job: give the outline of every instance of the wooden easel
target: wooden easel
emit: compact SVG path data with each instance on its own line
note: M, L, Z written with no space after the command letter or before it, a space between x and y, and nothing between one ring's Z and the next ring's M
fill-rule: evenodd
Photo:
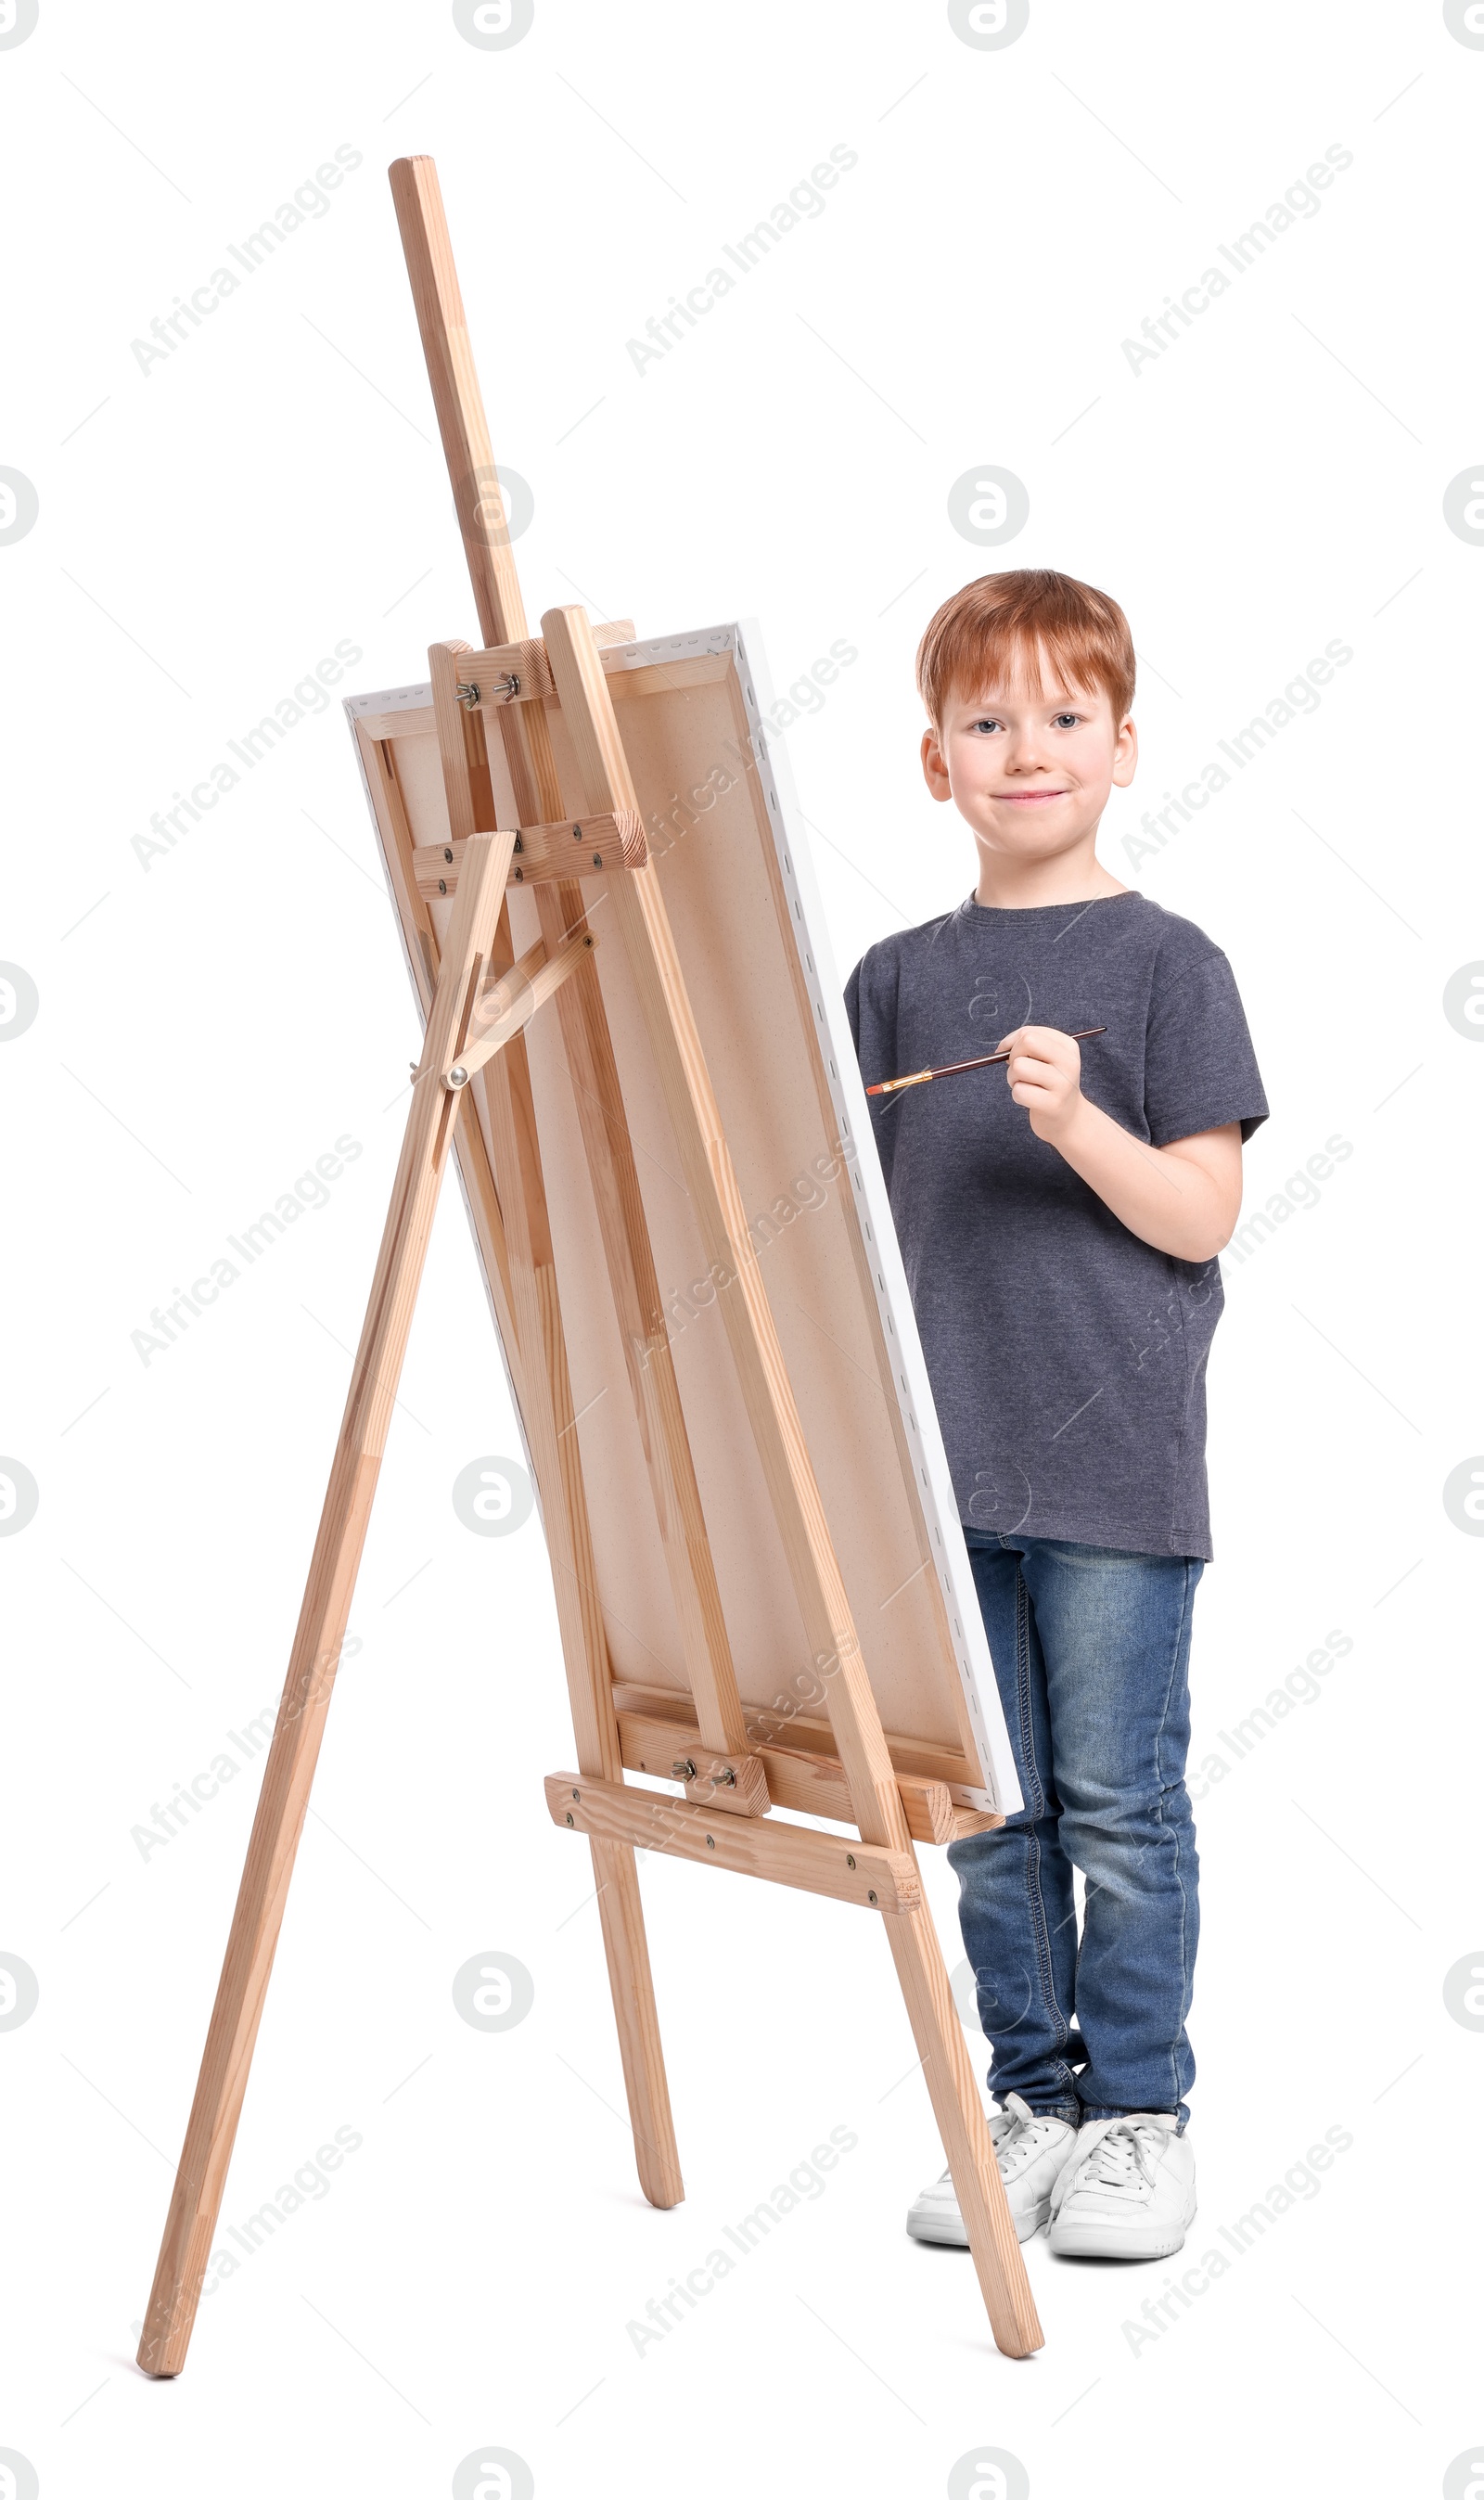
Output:
M182 2369L214 2230L445 1163L456 1153L539 1486L573 1710L577 1768L546 1780L551 1819L589 1839L641 2184L651 2204L669 2208L682 2195L634 1855L655 1840L655 1793L629 1787L597 1586L523 1026L550 999L560 1024L690 1687L693 1727L664 1721L654 1732L686 1794L662 1806L669 1852L855 1903L882 1917L999 2348L1020 2358L1043 2341L913 1851L913 1837L952 1837L946 1791L894 1767L849 1610L654 865L609 874L610 935L626 952L708 1253L737 1277L719 1303L812 1655L832 1663L825 1687L834 1755L752 1745L744 1722L675 1371L580 880L570 873L574 832L583 859L644 860L641 818L596 637L579 606L550 609L531 640L507 536L481 518L496 477L433 161L414 157L392 165L390 179L485 648L445 641L429 654L451 840L441 871L455 903L442 952L425 933L418 977L428 1021L396 1178L138 2355L142 2370L165 2378ZM504 899L517 877L536 891L542 940L515 963ZM521 828L494 830L485 723L496 720ZM577 789L561 787L542 698L555 692L577 760ZM858 1842L769 1819L774 1800L855 1823ZM470 1078L482 1068L494 1147L459 1106Z

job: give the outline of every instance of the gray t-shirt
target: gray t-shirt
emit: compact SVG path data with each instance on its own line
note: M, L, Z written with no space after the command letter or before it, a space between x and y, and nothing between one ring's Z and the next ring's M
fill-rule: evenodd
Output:
M1150 1554L1212 1557L1204 1458L1206 1356L1224 1299L1218 1262L1187 1263L1153 1248L1131 1233L1011 1102L1004 1066L953 1076L872 1102L873 1122L963 1523ZM846 1002L865 1083L987 1052L1020 1023L1107 1031L1081 1044L1082 1093L1133 1135L1159 1146L1237 1121L1244 1142L1269 1112L1239 996L1227 957L1192 923L1134 891L1065 905L991 909L974 903L871 947L848 980Z

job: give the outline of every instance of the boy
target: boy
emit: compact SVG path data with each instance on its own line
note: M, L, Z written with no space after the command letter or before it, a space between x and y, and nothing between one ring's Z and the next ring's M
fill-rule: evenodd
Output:
M1116 881L1095 855L1108 792L1136 773L1135 655L1124 612L1106 594L1052 571L1019 571L975 580L940 608L918 647L917 679L930 721L920 750L929 791L964 815L978 846L978 884L956 910L869 948L846 991L865 1083L1008 1046L1009 1063L873 1101L873 1118L1025 1801L1000 1829L952 1843L964 1940L993 2053L991 2132L1020 2239L1046 2223L1053 2252L1148 2259L1176 2252L1197 2210L1185 2094L1195 2071L1185 2030L1198 1931L1197 1860L1185 1771L1192 1601L1210 1545L1204 1451L1205 1357L1224 1298L1217 1261L1240 1211L1240 1146L1269 1113L1241 1004L1227 958L1197 927ZM909 2211L914 2237L968 2245L947 2173ZM1072 1867L1086 1878L1078 1938Z

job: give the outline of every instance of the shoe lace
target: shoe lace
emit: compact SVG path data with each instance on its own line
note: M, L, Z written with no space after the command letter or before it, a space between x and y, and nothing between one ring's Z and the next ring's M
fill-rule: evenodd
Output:
M1018 2110L1009 2108L994 2114L991 2122L991 2134L997 2160L1003 2171L1039 2150L1058 2130L1059 2122L1030 2111L1022 2104Z
M1163 2131L1121 2119L1112 2122L1077 2167L1077 2185L1134 2190L1140 2182L1153 2186L1156 2169L1156 2147Z

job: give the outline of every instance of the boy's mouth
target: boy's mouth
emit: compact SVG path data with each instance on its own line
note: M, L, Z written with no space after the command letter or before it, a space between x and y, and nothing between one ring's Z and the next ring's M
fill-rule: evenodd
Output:
M1069 794L1065 789L1023 791L995 794L1003 803L1021 806L1043 804Z

